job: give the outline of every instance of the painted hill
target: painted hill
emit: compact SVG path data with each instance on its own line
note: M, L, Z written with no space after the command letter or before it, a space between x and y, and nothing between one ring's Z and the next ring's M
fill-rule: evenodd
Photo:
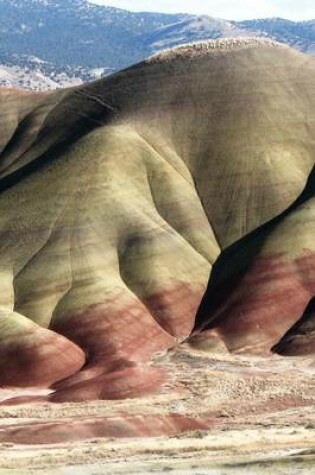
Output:
M56 389L49 399L56 401L131 397L158 389L167 378L165 371L150 366L151 358L189 338L194 328L194 337L204 330L203 337L216 340L231 351L267 354L274 348L282 353L297 354L315 351L312 324L313 314L309 307L314 294L313 197L313 170L315 153L315 63L313 58L267 40L250 38L212 41L175 49L156 55L137 65L91 84L57 92L37 93L1 89L0 106L3 119L0 124L0 256L1 282L0 363L1 385L42 386ZM302 344L290 343L293 338L303 335Z

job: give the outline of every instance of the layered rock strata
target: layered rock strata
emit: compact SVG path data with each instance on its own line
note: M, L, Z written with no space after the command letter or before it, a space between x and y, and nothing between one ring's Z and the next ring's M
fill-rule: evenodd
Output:
M149 365L152 358L203 330L210 330L209 339L218 338L217 346L233 351L267 353L281 341L281 354L314 351L313 334L307 331L307 351L283 338L300 319L314 294L313 190L311 173L315 155L315 59L270 42L247 39L184 47L161 54L126 70L91 84L63 91L33 94L15 90L1 90L0 157L0 325L1 385L50 387L55 390L49 399L56 401L132 397L159 389L168 377L166 373Z

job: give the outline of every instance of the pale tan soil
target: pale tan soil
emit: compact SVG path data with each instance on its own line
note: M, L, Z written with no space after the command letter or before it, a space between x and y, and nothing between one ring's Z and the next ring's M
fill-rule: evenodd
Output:
M171 351L155 361L155 365L167 367L172 376L163 393L134 400L114 401L101 401L78 404L61 404L39 403L31 405L5 406L0 407L1 426L0 437L10 425L26 429L31 424L47 424L53 422L74 422L100 418L145 415L157 415L172 413L201 418L208 421L209 430L192 431L170 437L134 438L95 438L91 437L63 444L35 445L19 445L4 441L0 446L0 474L84 475L148 473L205 474L303 474L307 475L315 472L315 446L314 375L315 367L313 358L283 358L276 356L264 358L223 355L212 355L186 347Z
M37 449L33 447L26 448L18 447L6 448L6 454L2 457L2 466L13 467L15 470L1 469L0 474L10 473L69 474L94 474L163 473L168 471L178 473L229 473L233 467L233 473L242 473L246 466L246 473L270 473L263 470L271 466L278 467L279 471L273 473L289 473L291 467L295 469L304 467L310 470L315 460L315 453L310 448L314 443L314 431L299 428L294 429L282 428L284 429L261 429L234 431L217 431L202 434L194 433L179 437L163 438L148 440L134 439L130 441L96 440L66 447L41 447Z

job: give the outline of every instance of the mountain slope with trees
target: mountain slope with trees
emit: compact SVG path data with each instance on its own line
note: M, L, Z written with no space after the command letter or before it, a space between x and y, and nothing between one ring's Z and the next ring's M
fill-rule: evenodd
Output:
M0 70L0 84L38 89L88 81L112 71L122 69L136 63L160 50L186 43L200 40L230 37L258 36L269 37L288 44L304 52L315 53L315 21L303 22L293 22L281 19L272 19L235 22L215 18L205 15L148 13L136 13L112 7L95 5L86 0L0 0L0 66L19 68L8 73Z

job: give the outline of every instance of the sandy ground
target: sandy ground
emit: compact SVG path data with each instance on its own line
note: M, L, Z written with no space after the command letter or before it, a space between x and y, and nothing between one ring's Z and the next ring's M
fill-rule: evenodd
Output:
M154 364L168 369L171 378L161 393L133 400L56 404L42 402L26 405L4 405L0 407L0 474L82 475L167 473L200 475L205 474L260 474L310 475L315 472L315 376L314 358L283 358L275 356L264 358L223 355L214 355L185 346L171 351L157 359ZM143 424L159 424L162 417L167 418L171 413L204 422L204 428L176 434L169 422L169 434L157 437L144 437L96 436L93 427L99 422L116 421L124 427L127 421L141 418ZM51 425L60 427L61 442L54 436L53 444L49 439ZM3 389L0 395L3 399L10 395L10 391ZM65 430L68 437L64 440Z

